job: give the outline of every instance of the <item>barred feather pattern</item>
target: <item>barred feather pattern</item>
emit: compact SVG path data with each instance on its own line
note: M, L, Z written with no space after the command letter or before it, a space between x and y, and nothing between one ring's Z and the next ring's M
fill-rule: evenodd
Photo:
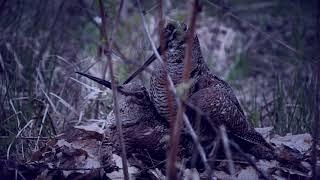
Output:
M225 90L218 87L209 87L198 91L190 97L188 102L199 109L206 114L210 121L217 127L222 125L226 126L227 131L233 135L252 144L253 146L250 150L255 156L267 159L272 159L276 157L273 151L274 148L264 139L262 135L255 131L253 127L246 118L236 106L236 105L230 98L228 94ZM255 151L251 151L251 149L257 149L264 150L259 152ZM265 152L265 154L258 154L262 152Z
M210 72L210 71L202 56L199 40L195 34L192 50L192 54L190 78L194 80L189 90L188 101L195 106L196 106L209 115L209 120L218 126L225 125L228 131L238 137L255 145L266 147L271 150L272 148L259 133L256 132L253 127L247 119L230 85ZM166 52L168 63L167 68L160 64L156 64L150 80L150 96L159 114L168 120L169 116L168 101L166 93L166 86L165 67L175 86L181 83L184 66L184 59L186 46L185 41L187 32L186 29L178 28L181 26L173 25L168 25L170 30L171 31L167 31L166 37L171 37L167 42L168 48ZM173 112L176 113L176 105L174 100L173 105L174 105Z

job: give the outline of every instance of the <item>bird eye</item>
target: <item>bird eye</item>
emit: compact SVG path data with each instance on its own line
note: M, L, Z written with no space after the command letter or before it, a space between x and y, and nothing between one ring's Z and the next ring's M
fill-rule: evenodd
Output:
M139 99L143 99L144 98L144 94L140 92L138 92L138 94L137 92L135 96Z
M167 26L167 28L169 31L173 31L175 28L175 26L171 23L170 22Z
M175 62L178 63L182 63L182 58L177 58Z
M183 31L187 31L187 25L185 23L181 23L181 28L182 26Z

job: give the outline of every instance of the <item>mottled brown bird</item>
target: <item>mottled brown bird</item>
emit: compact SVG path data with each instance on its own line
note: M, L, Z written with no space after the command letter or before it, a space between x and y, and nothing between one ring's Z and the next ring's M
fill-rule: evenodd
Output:
M243 114L230 98L228 93L225 90L218 87L207 87L196 92L190 96L187 102L198 108L207 116L207 121L209 121L209 125L212 122L214 127L218 127L222 125L226 127L228 133L245 151L250 153L259 158L268 159L275 159L275 155L273 151L274 148L264 139L262 135L255 131L254 127L248 121L244 114ZM191 111L189 109L189 116Z
M168 65L166 70L172 79L174 85L176 86L182 82L182 78L184 66L184 60L186 44L187 34L187 26L182 23L178 23L170 22L164 30L166 46L167 49L166 54ZM189 95L190 95L201 89L208 87L217 87L224 90L232 101L240 111L243 115L243 111L236 97L233 92L232 88L227 83L211 73L209 69L202 56L200 45L197 35L196 37L195 35L192 50L192 56L190 76L193 80L193 82L190 88ZM158 63L155 63L154 70L151 77L150 84L150 95L156 107L158 112L164 117L168 118L167 96L165 96L166 89L165 86L165 70L162 64Z
M127 153L138 152L143 152L148 151L149 154L158 156L162 154L164 157L166 150L167 146L166 137L168 130L164 121L159 115L153 105L150 99L147 89L137 81L133 81L133 82L126 84L118 86L118 93L119 117L122 122L124 139L127 149ZM111 131L111 137L114 146L120 153L120 149L118 141L118 133L116 133L114 114L113 115L113 111L108 118L113 123L109 127ZM77 72L77 73L82 75L101 84L110 89L111 89L111 82L83 73Z
M255 155L262 158L266 158L270 159L274 158L272 151L273 149L258 132L256 132L251 124L247 119L230 85L212 73L210 71L203 58L198 37L195 35L193 39L192 56L190 78L193 80L188 93L188 103L198 108L209 117L209 121L217 126L223 125L226 126L228 133L237 138L239 144L245 144L246 150L250 151ZM166 51L168 66L166 67L159 63L156 63L150 82L150 96L159 114L168 120L169 116L168 100L166 94L166 82L165 69L168 72L175 86L176 86L182 82L182 78L184 66L184 60L186 45L187 33L188 29L185 24L177 23L169 23L164 30L165 33ZM258 148L262 151L255 152ZM175 111L176 105L173 101ZM150 58L149 60L145 63L150 63Z

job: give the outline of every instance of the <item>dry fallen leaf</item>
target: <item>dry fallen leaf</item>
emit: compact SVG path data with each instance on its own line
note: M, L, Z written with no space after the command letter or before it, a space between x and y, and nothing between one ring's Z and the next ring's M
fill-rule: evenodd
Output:
M272 143L276 145L277 146L281 146L279 145L283 144L290 147L291 148L296 149L302 153L303 153L307 152L310 148L312 144L312 138L310 134L304 133L306 134L301 134L293 135L290 133L289 132L286 136L282 136L276 135L269 141Z
M246 168L241 170L238 174L237 177L237 179L242 180L259 180L259 176L255 169L249 166L249 167Z

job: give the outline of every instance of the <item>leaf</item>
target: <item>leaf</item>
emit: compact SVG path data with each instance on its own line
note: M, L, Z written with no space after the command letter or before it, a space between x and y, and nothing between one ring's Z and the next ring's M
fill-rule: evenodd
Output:
M242 180L249 180L247 179L254 180L259 180L259 176L254 168L250 167L248 167L246 168L241 170L238 175L237 178L237 179Z
M293 134L289 133L285 136L274 135L276 136L269 141L277 146L281 146L283 144L293 149L296 149L302 153L303 153L307 152L310 148L312 144L312 139L311 135L307 133L303 134L291 135Z
M187 180L200 180L200 177L198 171L195 169L187 169L185 170L184 171L184 175L183 173L184 178L182 179Z

